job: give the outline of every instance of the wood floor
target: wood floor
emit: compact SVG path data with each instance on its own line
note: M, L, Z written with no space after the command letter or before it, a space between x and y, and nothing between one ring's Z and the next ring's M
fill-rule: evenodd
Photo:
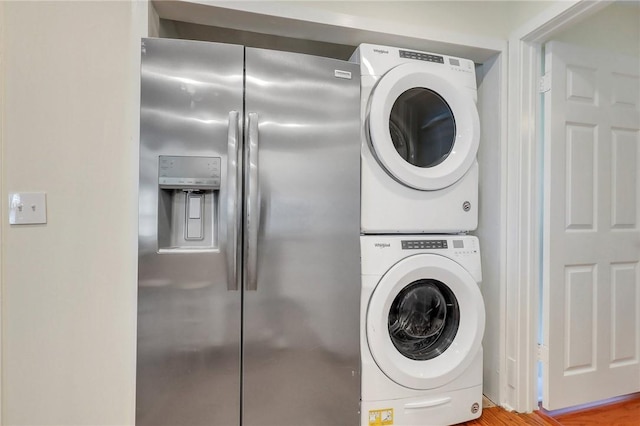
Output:
M493 407L489 408L484 408L482 415L479 419L461 424L467 426L494 426L529 425L540 425L544 426L549 425L557 425L557 423L551 423L535 413L528 414L510 413L499 407Z
M468 426L532 425L551 426L586 426L597 425L620 426L640 426L640 395L636 394L622 401L589 409L552 416L547 412L539 411L527 414L511 413L497 407L484 408L482 416L477 420L461 424Z

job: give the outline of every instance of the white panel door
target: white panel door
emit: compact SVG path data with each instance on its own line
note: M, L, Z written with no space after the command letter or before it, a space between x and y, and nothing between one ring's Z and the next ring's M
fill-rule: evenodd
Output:
M545 65L546 81L552 87L544 95L545 149L543 292L543 407L553 410L640 391L640 234L639 230L640 214L640 109L639 59L552 42L546 45Z

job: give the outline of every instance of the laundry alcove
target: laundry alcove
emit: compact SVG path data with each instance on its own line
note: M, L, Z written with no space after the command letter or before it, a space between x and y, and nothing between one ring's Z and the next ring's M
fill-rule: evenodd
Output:
M468 33L444 32L424 27L401 25L388 22L300 7L292 3L286 7L255 2L155 2L150 4L149 23L149 36L229 43L276 50L281 50L347 60L361 42L401 47L467 58L475 61L481 134L478 158L480 167L479 202L479 221L477 230L471 233L480 239L483 272L482 291L486 308L486 327L483 341L484 355L484 394L499 404L507 397L500 392L507 388L508 364L505 354L505 319L507 314L505 269L507 230L505 209L506 203L506 145L507 123L506 117L507 81L506 40Z

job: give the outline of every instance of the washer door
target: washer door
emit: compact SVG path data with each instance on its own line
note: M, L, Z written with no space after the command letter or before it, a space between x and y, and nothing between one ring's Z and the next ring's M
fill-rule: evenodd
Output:
M402 386L414 389L432 389L449 383L463 372L471 363L480 347L484 330L485 318L484 302L477 283L465 269L451 259L436 254L419 254L407 258L397 263L383 276L373 292L367 311L367 341L374 359L380 369L392 380Z
M373 90L369 103L366 124L370 146L379 163L391 177L408 186L420 190L438 190L451 185L460 179L471 167L478 149L480 128L478 112L473 98L447 80L431 73L424 64L408 63L397 66L383 76Z

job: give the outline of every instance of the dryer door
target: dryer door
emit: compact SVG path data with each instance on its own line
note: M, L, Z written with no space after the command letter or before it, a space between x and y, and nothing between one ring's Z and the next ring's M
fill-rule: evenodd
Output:
M429 389L442 386L459 376L470 364L479 350L484 330L485 316L484 303L477 283L463 267L451 259L436 254L422 254L409 257L397 263L383 276L373 292L367 311L367 342L377 365L390 379L402 386L415 389Z
M469 169L475 159L479 143L480 125L475 101L465 88L456 87L446 79L433 74L424 64L409 63L396 66L382 77L373 90L368 107L366 122L369 144L380 165L397 181L418 190L438 190L451 185L460 179Z

